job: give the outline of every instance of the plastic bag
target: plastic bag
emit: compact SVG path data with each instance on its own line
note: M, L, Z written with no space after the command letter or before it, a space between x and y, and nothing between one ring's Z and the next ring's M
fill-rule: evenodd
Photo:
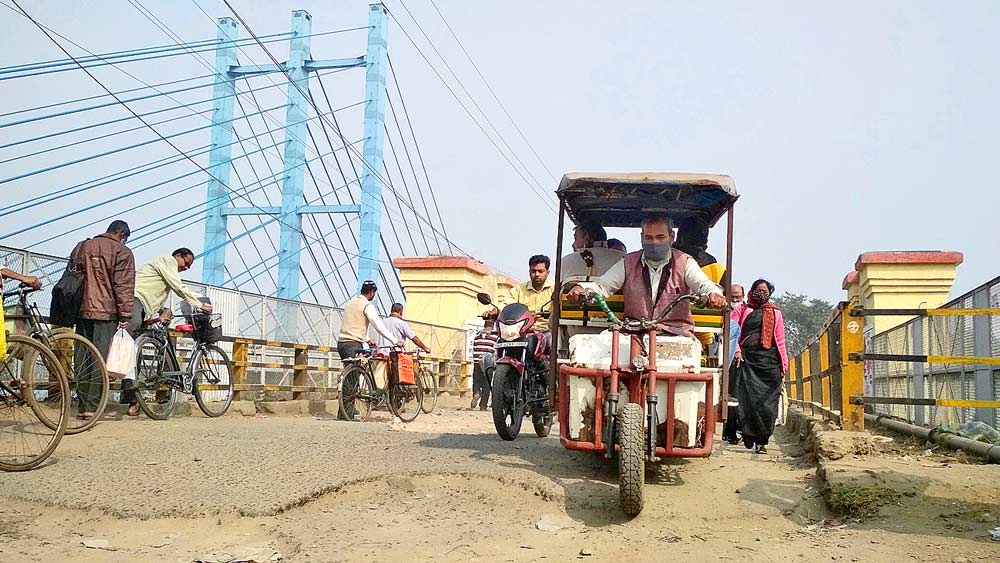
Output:
M125 329L119 329L112 340L107 359L106 364L108 374L117 378L123 377L128 374L134 364L135 354L135 347L134 340Z

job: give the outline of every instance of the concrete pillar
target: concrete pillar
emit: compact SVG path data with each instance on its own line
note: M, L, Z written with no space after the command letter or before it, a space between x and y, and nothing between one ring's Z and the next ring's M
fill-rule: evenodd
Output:
M918 251L914 252L868 252L860 255L855 265L858 276L858 292L859 304L870 309L913 308L935 309L946 303L956 276L957 266L963 262L963 255L959 252ZM875 335L909 321L908 317L879 316L866 318L866 329L870 328Z

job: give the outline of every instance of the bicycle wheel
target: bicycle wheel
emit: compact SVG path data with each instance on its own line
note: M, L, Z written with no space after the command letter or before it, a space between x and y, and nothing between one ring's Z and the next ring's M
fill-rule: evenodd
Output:
M411 385L389 382L389 407L391 412L403 422L411 422L420 414L422 406L422 386L417 382Z
M141 410L150 418L157 420L166 420L171 414L176 396L175 388L169 384L164 374L166 361L164 348L158 340L148 335L142 335L134 341L137 353L136 377L134 384L135 397Z
M372 374L362 366L352 362L343 374L340 381L339 400L341 414L349 420L354 420L355 415L359 415L360 421L366 421L370 416L378 399L378 391Z
M69 385L58 361L52 352L41 343L23 336L12 335L7 337L8 350L6 360L0 364L0 470L11 471L22 471L31 469L43 463L53 452L65 433L66 423L69 417ZM56 424L54 429L42 422L39 412ZM27 361L34 363L29 368Z
M90 340L67 329L57 329L49 337L51 349L66 375L69 386L70 414L67 420L65 434L76 434L90 429L96 424L106 408L110 392L109 379L103 356ZM51 409L42 409L37 413L41 421L53 430L57 427L59 421L48 418L47 414L55 411ZM83 420L79 415L83 412L94 413L92 417ZM29 369L38 364L32 359L25 363ZM54 397L49 400L60 401L60 397Z
M233 367L228 355L220 348L214 345L205 345L200 349L193 371L193 393L199 407L206 416L215 417L223 415L228 409L232 403L234 390Z
M424 413L429 414L435 409L438 398L438 383L436 375L431 370L424 367L419 367L417 377L422 393L420 404L421 409Z

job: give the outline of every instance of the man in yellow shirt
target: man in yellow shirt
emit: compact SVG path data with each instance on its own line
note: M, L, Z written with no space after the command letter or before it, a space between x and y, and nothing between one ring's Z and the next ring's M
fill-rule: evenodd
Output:
M549 332L548 313L551 308L550 303L553 294L554 286L552 281L548 279L551 261L546 255L534 255L529 260L529 269L530 281L515 286L508 295L498 295L499 309L511 303L518 303L526 305L530 311L540 316L533 328L539 332ZM492 313L493 318L500 311L496 310ZM545 315L541 314L544 309Z

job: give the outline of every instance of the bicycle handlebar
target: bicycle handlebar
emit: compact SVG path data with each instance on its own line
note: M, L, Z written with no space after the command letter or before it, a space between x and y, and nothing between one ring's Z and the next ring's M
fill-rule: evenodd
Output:
M597 304L611 323L630 330L648 330L655 327L680 303L684 301L688 301L702 307L707 301L707 294L684 294L673 300L655 320L628 320L624 322L621 320L611 311L606 302L600 295L595 292L588 290L584 295L586 300Z
M41 290L41 288L37 289L31 287L31 286L22 284L16 289L12 291L5 292L1 295L5 299L9 297L19 296L24 297L30 294Z

